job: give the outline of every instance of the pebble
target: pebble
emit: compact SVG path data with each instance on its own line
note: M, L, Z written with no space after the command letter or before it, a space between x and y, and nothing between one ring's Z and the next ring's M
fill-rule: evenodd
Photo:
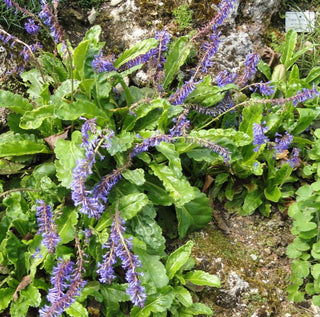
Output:
M111 6L113 7L116 6L122 2L122 0L111 0L110 5Z

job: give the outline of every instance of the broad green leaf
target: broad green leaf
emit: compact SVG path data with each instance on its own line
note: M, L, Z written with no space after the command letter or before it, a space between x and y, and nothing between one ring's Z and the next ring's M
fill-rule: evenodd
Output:
M260 189L257 189L252 192L248 193L245 198L244 203L242 207L242 209L244 213L243 215L249 215L253 213L262 203L262 194Z
M19 171L25 167L26 165L18 163L5 159L0 159L0 175L9 175L19 173Z
M10 132L2 135L2 139L0 142L0 157L19 156L30 155L42 153L50 153L49 149L42 140L38 140L35 136L31 135L23 134L24 135L18 134L14 134Z
M315 306L320 306L320 295L316 295L312 296L312 301Z
M100 25L94 25L87 31L83 39L83 41L90 40L90 42L95 43L95 44L99 42L102 29Z
M272 82L285 83L286 83L286 69L285 65L281 64L277 64L279 65L276 65L273 71L271 79Z
M114 156L115 154L127 151L132 145L135 139L135 135L129 132L124 131L118 135L113 136L111 139L110 143L111 145L109 149L108 147L108 151L111 156Z
M142 193L138 193L140 194L134 193L136 194L131 194L120 197L120 198L117 202L113 204L112 208L118 208L121 214L121 216L124 220L128 220L136 216L142 209L144 207L149 203L149 200L146 194Z
M313 109L307 108L297 108L297 110L299 113L299 119L297 120L297 124L293 131L291 133L295 135L297 135L301 133L307 128L308 128L313 121L317 118L320 113L320 110Z
M177 74L181 66L183 65L187 58L190 52L191 47L190 42L190 37L188 36L182 36L172 44L169 50L165 65L164 64L165 75L165 79L163 84L164 88L167 88L173 80L175 75Z
M76 233L76 229L75 225L77 224L78 219L78 215L74 208L70 207L64 207L61 212L61 216L55 220L58 227L58 233L60 237L63 244L65 244L73 240L74 240L75 235Z
M301 260L293 260L291 265L291 269L293 273L296 277L299 277L303 278L308 276L309 275L310 267L311 266L310 262Z
M139 168L132 170L128 170L123 173L122 174L122 175L125 179L138 186L140 186L144 184L145 183L144 170L140 168Z
M82 302L90 296L94 297L97 301L101 302L103 300L101 295L99 291L100 291L100 282L96 281L91 281L87 283L81 291L81 293L78 299L79 302Z
M195 303L191 305L193 306L188 307L184 307L179 310L179 312L185 314L189 314L193 315L198 316L201 314L203 314L213 316L213 312L209 307L204 304L200 303Z
M104 111L98 108L96 104L88 100L81 100L81 99L71 103L67 103L65 102L60 105L58 109L56 109L56 114L60 119L65 120L76 120L80 117L84 117L89 119L93 118L97 118L97 124L103 124L108 123L111 130L113 127L107 113Z
M4 288L0 289L0 313L7 308L9 304L13 298L13 293L14 295L15 290L11 288Z
M264 193L265 197L269 200L274 202L278 202L281 197L281 193L280 189L276 186L269 188L265 188Z
M162 142L157 146L157 150L165 156L168 160L170 169L175 173L176 177L182 177L182 169L179 154L175 149L175 145L173 144L168 143L164 142Z
M178 207L182 206L197 197L197 189L191 186L190 184L184 176L178 178L173 170L168 167L168 166L156 164L150 164L150 167L153 171L156 176L162 181L165 188L170 194L170 195L175 202Z
M101 293L103 297L106 301L107 303L118 302L124 302L129 300L130 298L128 294L127 295L126 290L128 286L127 284L122 284L112 283L111 285L101 284Z
M172 205L173 200L169 195L169 194L163 187L160 182L157 178L152 176L146 175L146 181L143 186L143 189L146 190L149 198L153 203L157 205L168 206Z
M115 61L114 66L117 68L131 60L141 55L146 53L152 49L157 47L159 41L153 38L151 38L142 41L135 45L131 48L122 53L119 58Z
M84 70L86 57L90 42L89 40L85 41L82 41L75 49L73 55L73 63L75 67L75 77L80 80L83 80L84 78Z
M314 279L318 279L320 276L320 265L319 263L315 263L317 264L312 265L311 269L311 273L314 278Z
M0 91L0 107L4 107L9 109L17 113L22 115L27 111L29 111L33 109L33 108L32 104L27 100L29 99L24 98L19 94L15 94L9 91L1 90Z
M169 256L166 261L166 265L165 265L169 279L171 280L174 276L183 266L188 260L191 254L191 251L194 244L192 241L188 241L187 243L179 248L169 255Z
M253 124L261 122L263 110L263 106L260 104L254 104L247 107L244 107L242 114L243 117L239 129L241 131L252 137L253 135Z
M165 239L162 234L162 229L154 219L155 215L148 215L148 210L150 209L155 212L154 208L149 205L147 205L137 216L132 219L128 225L129 227L136 237L146 243L148 252L152 254L162 255L165 249Z
M64 81L63 81L55 91L53 95L50 96L50 102L55 105L59 105L63 99L64 98L71 95L72 91L73 92L79 87L80 83L80 82L74 79L73 80L69 79Z
M184 287L180 286L175 286L174 289L175 298L184 306L186 307L190 307L193 303L192 297L190 292Z
M157 293L157 289L164 287L169 284L169 279L166 273L166 270L160 259L160 256L156 255L149 255L146 251L139 248L133 248L134 254L138 256L142 264L141 271L144 275L139 278L142 282L147 288L148 294L152 294Z
M65 310L67 314L71 316L72 317L85 317L89 316L87 309L80 303L76 301L72 304L72 305Z
M316 66L311 69L305 80L310 85L312 85L314 83L316 85L318 85L320 81L320 66Z
M297 40L297 32L294 30L289 30L286 35L285 44L284 50L282 55L280 59L281 63L285 65L288 70L288 66L290 66L290 61L293 55L294 50L296 46Z
M293 66L290 72L289 81L289 85L293 85L300 80L300 78L299 67L297 65L293 65Z
M29 87L27 91L29 95L29 97L35 100L40 105L42 105L42 99L41 95L43 91L43 88L44 84L43 79L38 69L34 68L30 70L21 74L21 77L26 84Z
M216 276L200 270L194 270L183 275L183 278L188 282L190 282L196 285L202 286L202 285L220 288L221 286L220 279Z
M176 210L178 222L178 230L180 238L184 238L186 234L190 232L204 227L211 220L213 211L209 206L209 200L207 196L203 193L197 190L197 194L195 198L189 202L180 207L181 206L176 206Z
M136 306L131 310L130 315L132 317L146 317L150 316L151 313L157 313L164 312L170 309L171 306L174 298L174 293L171 286L167 286L159 290L158 294L152 295L147 297L147 300L143 308L136 307Z
M24 115L22 117L19 124L20 128L25 129L36 129L40 127L44 120L48 119L52 119L54 117L55 107L52 105L48 106L44 106L34 109L31 111L26 111Z
M264 74L269 81L271 78L271 70L270 66L266 63L264 62L260 59L257 66L260 72Z
M58 139L55 144L55 152L57 159L55 162L55 164L57 171L57 176L59 180L64 187L69 188L72 178L72 172L75 166L78 159L83 158L83 151L80 145L82 142L82 137L81 132L77 131L72 132L72 137L71 141L67 140Z
M17 192L13 193L11 193L11 195L3 199L3 203L6 207L6 217L11 221L19 219L22 220L27 220L29 219L28 214L28 206L21 193Z

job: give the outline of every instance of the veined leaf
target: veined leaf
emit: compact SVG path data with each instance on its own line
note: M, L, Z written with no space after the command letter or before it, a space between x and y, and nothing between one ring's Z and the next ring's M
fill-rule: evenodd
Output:
M72 317L85 317L89 316L87 309L80 303L76 301L71 305L71 306L66 309L66 313Z
M178 222L178 230L180 238L184 238L187 233L204 227L211 219L213 211L209 206L209 200L207 196L203 193L201 193L197 188L197 193L195 198L190 201L182 206L176 206L176 210Z
M40 127L44 120L49 119L54 117L55 107L54 105L50 105L48 106L44 106L34 109L30 111L26 111L22 117L19 124L20 128L25 129L36 129Z
M187 58L190 52L191 48L189 41L190 41L190 37L188 36L184 36L176 40L170 48L164 67L165 73L165 80L163 84L164 88L167 88L173 80L175 75L176 75L181 66L183 65Z
M179 248L169 255L166 262L166 268L169 279L172 279L177 272L179 271L188 260L191 254L191 252L193 245L194 245L192 241L188 241L187 243Z
M294 50L296 46L297 40L297 32L294 30L289 30L286 35L285 43L285 47L282 55L280 59L281 63L285 65L287 69L290 64L290 61L293 55Z
M186 307L190 307L193 303L192 297L190 293L185 287L179 286L175 286L174 289L175 296L178 301L184 306Z
M62 212L60 217L56 219L56 223L58 227L58 232L62 243L65 244L73 240L76 233L76 229L75 226L77 223L78 219L78 215L74 208L70 207L63 207Z
M156 176L162 181L164 186L171 196L175 202L177 206L182 206L189 202L197 196L197 188L191 186L190 184L184 176L178 178L173 170L167 166L163 165L155 164L150 164L150 166Z
M11 301L12 301L15 290L11 288L3 288L1 289L0 290L0 313L4 311L8 306Z
M188 307L184 307L179 310L179 313L184 314L183 316L194 315L192 316L197 316L201 314L204 315L202 314L213 316L213 312L209 307L204 304L200 303L195 303L191 305L193 306Z
M151 313L158 313L168 311L171 306L174 298L174 294L171 286L167 286L159 290L159 293L155 295L148 296L145 306L141 308L135 306L131 311L130 316L133 317L146 317L150 316Z
M75 77L80 81L84 79L84 70L86 57L90 42L89 40L85 40L87 41L83 41L75 48L73 56L73 61L75 68Z
M82 142L82 137L81 132L77 131L72 132L72 137L71 141L59 139L56 141L55 148L55 152L57 159L55 162L55 164L57 171L57 176L63 186L67 187L68 189L72 179L72 172L76 164L77 159L83 158L83 151L80 145Z
M25 111L29 111L33 109L33 107L31 103L25 98L18 94L15 94L9 91L0 90L0 107L4 107L9 109L19 114L20 114L24 115Z
M200 270L194 270L183 275L183 278L188 282L190 282L196 285L200 285L200 286L204 285L214 287L221 287L220 279L216 276Z
M153 38L151 38L142 41L135 45L131 48L122 53L119 58L115 61L114 66L117 68L138 56L146 53L152 49L157 47L159 41Z

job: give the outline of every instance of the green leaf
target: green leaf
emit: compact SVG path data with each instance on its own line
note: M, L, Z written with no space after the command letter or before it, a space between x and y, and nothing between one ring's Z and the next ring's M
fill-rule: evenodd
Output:
M103 297L106 301L107 303L118 302L124 302L130 300L130 299L129 295L125 292L128 286L127 284L122 284L112 283L111 285L101 284L101 293Z
M179 248L169 255L166 262L166 266L167 274L170 280L174 277L174 276L183 266L188 260L191 254L192 246L193 248L193 243L192 241L188 241L187 243Z
M318 279L320 276L320 265L319 263L315 263L317 264L312 265L311 269L311 273L314 278L314 279Z
M276 65L273 71L271 79L272 82L282 83L286 83L286 69L285 65L281 64L277 64L279 65Z
M146 251L139 248L134 247L133 250L135 255L138 255L140 260L142 264L141 271L143 272L143 276L140 278L143 284L147 286L148 294L152 294L157 293L157 289L164 287L169 284L169 279L166 273L166 270L160 259L160 256L156 255L149 255Z
M203 314L213 316L213 312L209 307L204 304L200 303L194 303L193 305L189 307L185 307L178 311L184 314L189 314L199 316L197 315Z
M142 193L136 194L138 193L133 193L135 194L131 194L120 197L120 199L116 202L112 204L112 209L115 209L118 204L118 208L121 214L121 216L124 220L128 220L136 216L142 209L144 207L149 203L149 200L146 194Z
M30 70L21 74L21 77L26 84L29 87L27 91L29 95L30 98L35 100L39 105L43 104L41 95L43 91L44 82L38 69L34 68Z
M26 111L24 115L22 117L19 124L20 128L25 129L36 129L40 127L44 120L49 119L54 117L54 110L55 110L53 105L49 105L51 106L44 106L34 109L31 111Z
M297 277L302 278L307 277L309 274L310 266L311 266L310 262L306 261L298 260L293 260L291 266L292 274L293 274Z
M156 176L162 181L165 188L168 191L178 207L180 207L197 197L198 193L197 188L191 186L190 184L184 176L178 178L173 170L167 166L163 165L155 164L150 164L150 167L153 171Z
M94 25L87 31L83 39L83 41L89 40L93 43L96 44L99 42L102 29L100 25Z
M7 159L0 159L0 175L9 175L19 173L19 171L25 167L26 165L18 163L16 163Z
M249 215L253 213L262 203L262 194L260 189L257 189L247 194L244 200L244 203L242 207L243 212L242 215Z
M80 303L76 301L72 303L73 304L64 311L69 315L73 317L84 317L89 316L87 309Z
M132 145L135 139L135 135L129 132L124 131L118 135L113 136L111 139L110 143L111 145L109 149L108 147L108 151L111 156L114 156L115 154L127 151Z
M121 54L119 58L115 61L114 66L117 68L131 60L139 56L146 53L152 49L157 47L159 41L153 38L151 38L142 41L132 47Z
M144 184L145 183L144 170L140 168L138 168L134 170L128 170L121 174L127 180L131 182L133 184L137 184L135 185L140 186Z
M19 94L15 94L9 91L1 90L0 91L0 107L4 107L9 109L17 113L22 115L27 111L31 111L33 108L32 104L25 98L24 98Z
M203 285L220 288L221 286L220 279L216 276L200 270L194 270L183 275L183 278L188 282L190 282L196 285L202 286Z
M65 244L73 240L74 240L75 235L76 233L76 229L75 225L77 224L78 219L78 215L75 209L71 207L64 207L61 212L61 216L55 220L58 227L58 233L60 237L63 244Z
M143 186L143 189L148 192L147 193L149 198L153 203L157 205L168 206L172 205L173 199L170 197L168 192L164 189L159 180L159 179L153 176L146 175L146 181Z
M312 301L315 306L320 306L320 295L316 295L312 296Z
M42 141L37 139L32 135L28 135L14 134L10 132L6 134L2 134L2 139L0 142L0 157L19 156L30 155L42 153L50 153L50 151L46 145Z
M164 312L170 309L171 306L174 298L174 293L171 286L167 286L159 290L159 293L149 296L148 297L144 307L142 308L136 307L136 306L131 310L130 315L132 317L146 317L150 316L151 313L157 313Z
M72 172L76 164L77 159L83 158L83 151L80 145L82 142L82 137L81 132L77 131L72 132L72 137L71 141L67 140L58 139L55 144L55 152L57 159L55 162L55 164L57 171L57 177L61 183L64 187L69 188L70 184L72 180Z
M281 193L280 189L276 186L269 188L265 188L264 193L265 197L269 200L274 202L278 202L281 197Z
M318 66L316 66L311 69L305 80L309 85L313 85L311 84L315 83L313 84L318 85L320 81L320 67Z
M10 288L4 288L0 289L0 312L2 312L6 309L13 298L13 293L14 295L15 290Z
M73 55L73 62L75 69L75 77L80 80L83 80L84 78L84 74L85 62L90 41L88 40L84 41L82 41L75 49Z
M252 137L253 135L253 124L261 122L262 117L263 107L261 104L256 104L245 107L244 108L242 112L242 117L243 115L242 121L240 125L239 130L243 132Z
M175 286L174 289L174 293L176 298L182 305L186 307L190 307L193 303L192 297L189 291L185 288L181 286Z
M164 142L162 142L157 146L157 150L165 156L168 160L170 169L174 172L176 177L182 177L182 169L179 154L175 149L175 145Z
M313 109L307 108L298 108L296 109L299 113L299 119L297 120L297 124L294 129L291 133L295 135L301 134L305 129L309 127L312 122L317 118L320 113L320 110Z
M257 66L260 72L264 74L269 81L271 78L271 69L269 65L260 59Z
M90 296L94 297L97 301L101 302L103 300L102 296L99 291L100 291L100 282L96 281L91 281L87 283L81 291L81 293L78 299L79 302L83 302L84 301Z
M150 205L147 205L137 216L132 219L128 225L136 237L146 243L148 253L152 254L163 255L165 248L165 239L162 235L162 229L154 219L156 212L154 215L150 215L149 209L155 212L154 208Z
M190 37L188 36L183 36L176 40L170 48L168 54L165 65L164 64L165 75L165 79L163 84L164 88L167 88L173 80L179 69L184 63L186 60L190 52L191 47L190 44Z
M194 199L180 207L176 206L176 210L178 222L178 230L180 238L184 238L187 233L204 227L211 220L213 211L209 206L209 200L207 196L203 193L198 190L197 195Z
M297 40L297 32L294 30L289 30L286 35L285 44L284 50L282 55L280 59L281 63L284 64L287 69L291 65L290 61L293 55L294 50L296 46Z

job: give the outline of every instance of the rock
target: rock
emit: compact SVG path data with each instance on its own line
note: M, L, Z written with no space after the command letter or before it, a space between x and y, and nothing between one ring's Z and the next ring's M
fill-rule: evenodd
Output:
M116 6L122 2L122 0L111 0L110 5L111 6L113 7Z
M6 64L7 50L4 48L6 47L0 46L0 76L2 76L6 73L7 69Z
M95 23L97 17L97 13L94 7L93 7L89 13L88 16L88 20L91 26L92 25Z
M149 80L148 74L144 71L142 70L140 70L131 78L134 84L139 87L145 87L147 84Z

